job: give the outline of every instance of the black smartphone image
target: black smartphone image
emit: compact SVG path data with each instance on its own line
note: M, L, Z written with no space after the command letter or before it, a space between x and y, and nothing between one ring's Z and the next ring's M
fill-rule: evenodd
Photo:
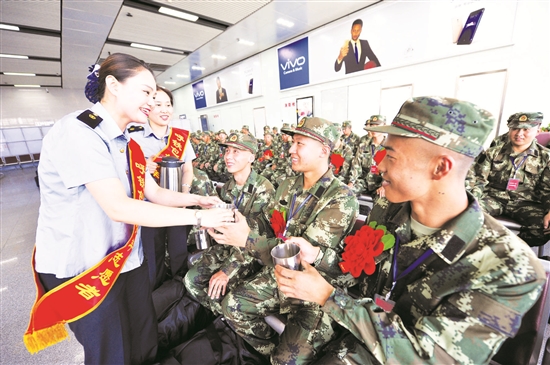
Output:
M248 91L249 94L253 94L253 79L251 78L249 82Z
M471 44L476 32L485 9L483 8L470 13L463 29L456 44Z

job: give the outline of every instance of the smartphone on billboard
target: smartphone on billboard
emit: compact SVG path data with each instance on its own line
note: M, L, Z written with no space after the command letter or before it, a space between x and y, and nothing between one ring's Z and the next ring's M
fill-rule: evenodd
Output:
M248 91L249 94L253 94L253 78L251 78L249 82Z
M456 44L471 44L476 32L485 9L482 8L470 13L463 29Z

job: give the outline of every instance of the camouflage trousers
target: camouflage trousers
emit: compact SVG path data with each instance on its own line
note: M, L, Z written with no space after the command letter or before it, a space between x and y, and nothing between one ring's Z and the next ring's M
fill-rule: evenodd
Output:
M544 234L543 218L546 213L541 204L533 202L505 202L491 197L485 196L479 202L482 208L490 215L494 217L503 216L513 219L522 225L518 236L531 246L540 246L545 244L550 238L550 234Z
M315 365L381 365L380 363L361 342L352 334L345 330L344 333L328 345L321 355L319 360L315 361Z
M198 301L202 305L218 316L222 313L221 305L224 295L217 299L213 299L208 296L209 282L212 276L228 263L230 256L231 247L219 244L217 244L205 250L200 259L188 271L184 279L184 283L188 293ZM236 287L242 284L250 276L261 268L260 264L255 260L244 263L240 267L236 275L229 279L226 288L225 295Z
M236 288L226 296L222 303L223 314L231 327L261 354L271 357L271 364L306 364L314 360L315 355L329 342L335 337L335 329L338 325L314 303L285 298L278 290L272 267L265 267L248 282ZM288 314L286 327L280 337L263 319L270 314L283 313Z

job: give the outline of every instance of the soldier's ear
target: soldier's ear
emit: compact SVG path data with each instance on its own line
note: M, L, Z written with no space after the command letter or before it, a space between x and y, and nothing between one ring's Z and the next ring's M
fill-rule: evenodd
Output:
M249 157L249 162L252 162L250 163L254 162L255 158L255 157L256 156L252 155L250 156Z

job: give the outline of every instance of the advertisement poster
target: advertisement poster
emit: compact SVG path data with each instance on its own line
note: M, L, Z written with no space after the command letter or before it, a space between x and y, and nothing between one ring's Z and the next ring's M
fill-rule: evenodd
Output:
M224 103L237 101L261 95L262 93L262 87L260 77L261 73L260 60L259 56L255 56L235 65L210 76L193 85L193 92L195 96L195 105L197 109L214 106ZM201 104L197 104L197 96L195 92L195 85L200 84L203 89L204 102Z
M203 81L200 81L192 85L193 95L194 96L195 108L198 109L206 107L206 101L204 87Z
M281 90L302 85L309 84L309 67L308 44L308 38L306 37L279 49L278 52L279 77Z

